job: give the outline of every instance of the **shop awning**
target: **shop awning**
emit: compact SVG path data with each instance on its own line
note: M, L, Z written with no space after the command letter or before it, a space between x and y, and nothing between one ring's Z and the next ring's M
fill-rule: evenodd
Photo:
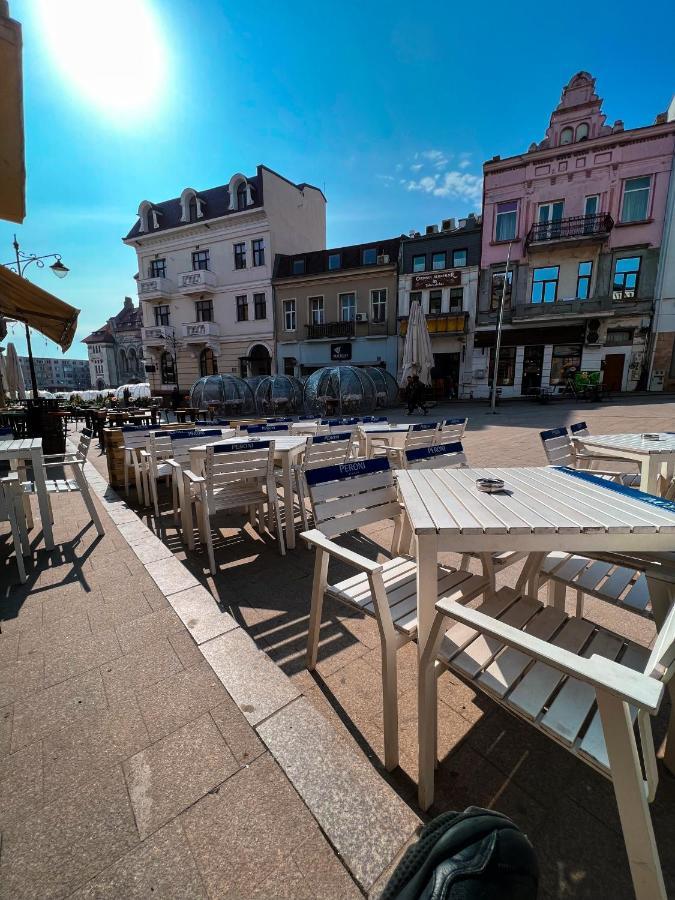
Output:
M79 311L36 285L19 276L9 269L0 265L0 315L26 323L58 344L64 352L69 348L74 338Z
M0 218L19 223L23 222L25 215L25 179L22 83L22 37L19 23L9 18L6 3L0 2L0 106Z
M563 325L555 324L548 328L539 326L531 328L504 328L502 332L502 346L565 344L584 343L585 323L572 325ZM496 326L491 330L479 330L475 332L474 343L475 348L493 347L496 343Z

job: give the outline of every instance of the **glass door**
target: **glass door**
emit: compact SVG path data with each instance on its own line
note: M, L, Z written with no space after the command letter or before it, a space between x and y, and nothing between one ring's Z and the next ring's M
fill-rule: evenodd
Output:
M552 239L560 236L560 226L559 224L563 217L564 205L564 201L554 201L539 205L539 214L538 219L540 227L540 235L539 239Z
M585 220L584 225L584 234L592 234L595 230L595 218L599 211L599 195L592 195L585 198L584 211Z
M525 346L524 351L522 382L521 394L525 395L538 393L541 385L544 351L544 345L536 345L532 346Z

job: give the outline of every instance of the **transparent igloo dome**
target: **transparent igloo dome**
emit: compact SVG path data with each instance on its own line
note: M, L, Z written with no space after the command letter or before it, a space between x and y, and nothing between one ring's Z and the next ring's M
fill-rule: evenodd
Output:
M297 378L287 375L279 374L264 376L260 379L255 389L255 402L257 414L265 416L281 416L290 415L302 412L303 408L303 385Z
M364 369L352 366L323 367L309 376L304 387L304 402L306 414L322 416L345 415L362 415L371 413L376 407L376 388L372 378Z
M193 385L190 391L190 405L195 408L203 409L213 404L218 414L225 416L229 415L236 416L253 415L255 410L254 395L252 390L245 380L235 375L223 374L202 377Z
M364 368L375 384L376 392L376 406L380 408L398 405L399 388L395 378L386 370L380 367L368 366Z

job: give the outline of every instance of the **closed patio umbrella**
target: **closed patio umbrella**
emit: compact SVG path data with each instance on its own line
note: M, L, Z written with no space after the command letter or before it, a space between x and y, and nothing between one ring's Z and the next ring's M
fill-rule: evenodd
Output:
M411 304L403 355L402 366L399 384L404 388L409 376L418 375L422 384L427 385L431 383L431 370L434 365L434 360L429 332L427 327L426 320L419 301L415 301Z
M16 394L19 399L25 399L26 395L24 378L19 361L16 349L13 343L7 344L6 373L6 383L5 387L8 393L13 396Z

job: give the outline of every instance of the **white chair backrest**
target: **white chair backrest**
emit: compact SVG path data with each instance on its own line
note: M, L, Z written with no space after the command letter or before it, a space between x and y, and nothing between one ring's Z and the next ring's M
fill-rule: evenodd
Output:
M346 462L351 452L351 433L349 431L340 433L312 436L308 438L303 464L305 470Z
M540 437L549 465L575 467L576 463L574 448L566 427L558 428L540 432Z
M187 432L177 432L171 436L171 458L176 462L180 464L182 468L188 467L190 463L190 451L193 447L205 444L212 444L218 441L222 440L222 428L213 429L198 430Z
M432 423L421 423L410 425L405 439L404 450L410 450L422 447L430 446L435 442L438 431L438 422Z
M590 435L590 433L586 422L585 421L572 424L569 429L572 437L585 437Z
M463 438L466 427L468 422L468 418L450 418L442 421L439 426L436 439L438 443L443 443L454 440L459 441Z
M313 469L306 472L306 476L315 524L328 538L349 532L362 526L388 519L401 517L401 510L391 469L387 458L357 460L343 464Z
M466 466L467 462L462 442L443 443L405 451L405 461L407 469L461 467Z
M270 433L275 433L279 432L284 433L289 433L289 424L285 423L273 423L271 424L254 424L246 427L247 434Z
M257 440L255 441L237 441L232 443L207 446L204 470L209 501L212 502L215 491L227 491L228 486L233 487L242 482L274 485L274 440Z
M132 449L145 449L150 434L158 432L160 429L144 426L122 426L122 433L124 447Z
M93 435L92 429L84 428L81 433L76 453L77 457L82 461L86 461L89 451Z

